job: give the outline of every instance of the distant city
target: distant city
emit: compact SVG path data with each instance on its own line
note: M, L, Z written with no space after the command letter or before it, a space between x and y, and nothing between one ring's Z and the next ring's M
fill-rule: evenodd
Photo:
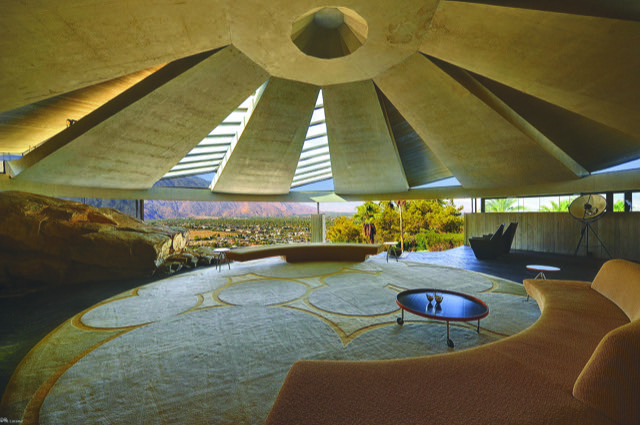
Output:
M212 218L206 219L180 218L150 221L154 223L181 228L188 230L188 245L192 247L206 245L214 248L227 247L235 247L310 242L310 216L290 216L288 217L263 217L241 218ZM327 226L332 225L333 217L327 217Z

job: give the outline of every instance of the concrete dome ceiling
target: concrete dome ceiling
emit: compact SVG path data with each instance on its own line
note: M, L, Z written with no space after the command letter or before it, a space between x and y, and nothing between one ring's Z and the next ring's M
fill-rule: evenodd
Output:
M0 176L0 190L17 189L56 195L119 198L209 200L226 199L316 201L434 197L493 196L640 189L640 172L632 171L611 176L591 175L594 171L640 158L640 5L630 0L568 0L564 2L523 0L457 2L440 0L404 1L347 0L333 5L310 0L258 0L161 2L149 0L123 4L72 0L64 3L9 1L0 20L0 152L31 152L5 165L9 176ZM210 191L152 187L260 87L250 118L216 170ZM322 94L334 193L290 191L320 90ZM462 186L433 189L416 188L454 176ZM67 128L67 119L78 121Z

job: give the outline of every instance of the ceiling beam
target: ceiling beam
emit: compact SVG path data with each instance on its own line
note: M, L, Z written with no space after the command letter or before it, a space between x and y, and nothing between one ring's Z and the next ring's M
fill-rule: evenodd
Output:
M481 76L474 74L475 77L481 85L485 87L502 100L529 124L551 141L588 171L593 172L625 163L640 158L640 139L632 137L617 130L573 112Z
M409 186L412 187L419 186L440 180L445 178L452 177L451 173L433 153L391 102L381 93L379 93L384 112L389 124L394 141L397 147L398 151Z
M409 188L399 155L388 126L374 84L369 80L323 87L323 96L327 129L335 191L340 194L399 192Z
M571 157L556 145L503 101L484 86L468 72L445 62L437 61L436 64L445 72L501 116L514 127L534 141L543 149L578 177L584 177L590 173Z
M232 112L268 78L268 74L232 46L216 52L209 52L172 62L74 124L19 160L8 162L13 174L18 179L82 186L139 189L149 188L176 164L214 128Z
M515 187L469 189L458 186L414 189L405 192L385 193L373 193L354 195L341 195L328 191L292 191L285 195L260 195L226 194L214 193L205 188L153 187L149 189L137 190L97 188L63 185L54 185L45 183L15 180L6 175L0 174L0 191L13 190L58 197L83 197L87 198L198 201L297 202L345 202L373 200L451 199L559 195L565 194L634 191L640 191L640 169L620 172L596 174L577 180Z
M307 84L276 78L271 78L263 92L247 124L229 157L218 170L213 180L212 191L218 193L285 194L289 192L319 91L319 87Z
M31 150L63 130L68 126L67 120L77 121L102 106L107 102L158 70L160 66L141 71L98 84L46 99L8 111L0 113L0 152L21 153Z
M635 137L640 137L640 121L637 116L640 105L640 56L637 49L640 44L640 22L487 5L452 1L442 1L422 42L420 51L584 116Z
M489 4L513 8L530 9L564 13L579 15L584 15L617 19L640 21L640 4L635 0L564 0L560 1L556 0L464 0L467 2Z
M206 51L217 49L231 43L225 2L202 0L186 0L178 2L160 2L153 0L141 0L130 2L67 0L60 2L41 0L25 2L12 0L3 2L0 18L0 90L0 111L5 111L142 70Z
M420 53L416 53L405 61L391 68L374 79L375 83L437 157L465 188L520 186L544 182L561 181L576 178L575 174L536 142L528 137L486 103Z

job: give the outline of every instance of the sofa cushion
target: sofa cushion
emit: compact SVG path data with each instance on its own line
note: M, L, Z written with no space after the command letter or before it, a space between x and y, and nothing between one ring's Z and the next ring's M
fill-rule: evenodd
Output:
M631 321L640 319L640 264L618 259L606 262L598 273L591 286L595 290L613 302L624 311Z
M636 320L628 324L610 331L601 341L575 383L573 391L574 397L608 417L623 425L640 424L640 320Z

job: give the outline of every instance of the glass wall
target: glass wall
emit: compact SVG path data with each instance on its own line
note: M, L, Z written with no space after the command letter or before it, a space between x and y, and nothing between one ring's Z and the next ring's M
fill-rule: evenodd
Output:
M567 212L573 200L580 196L579 194L569 194L567 195L559 195L540 197L533 197L491 198L485 199L485 212ZM625 196L624 192L613 193L613 212L624 212L625 202ZM632 192L632 211L640 211L640 192ZM472 212L466 208L467 204L461 202L465 207L464 212ZM606 193L600 193L600 195L606 198ZM477 212L481 211L478 205Z

